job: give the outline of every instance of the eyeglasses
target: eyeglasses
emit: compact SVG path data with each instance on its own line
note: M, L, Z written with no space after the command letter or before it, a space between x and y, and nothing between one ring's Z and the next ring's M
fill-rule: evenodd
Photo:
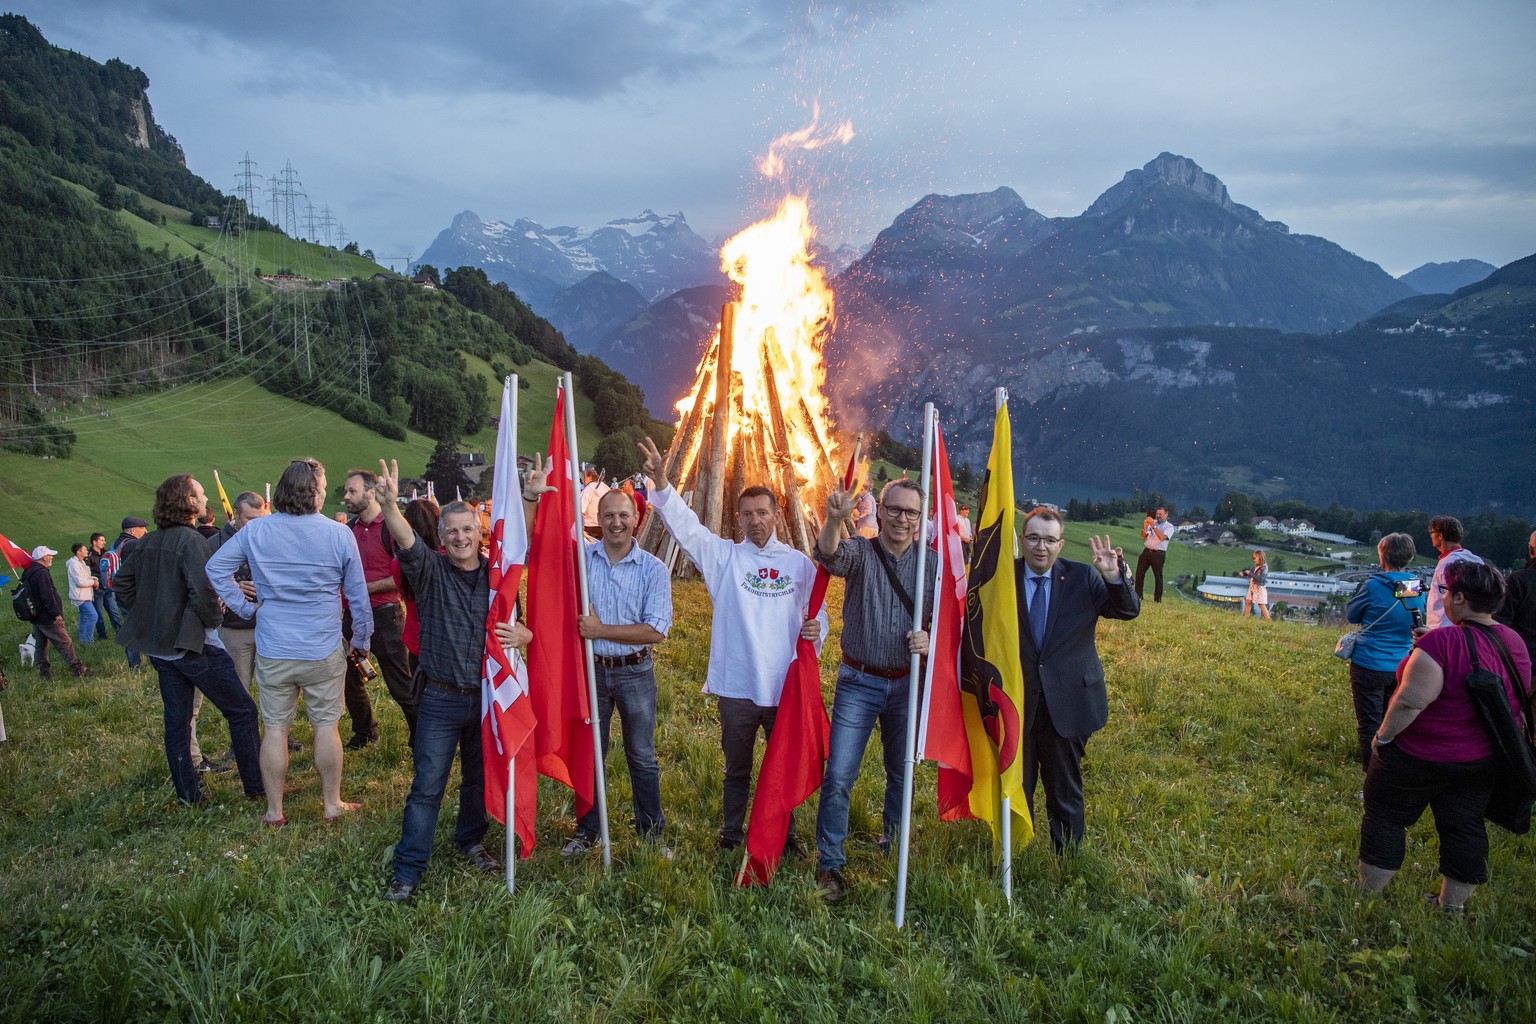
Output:
M1063 543L1063 538L1057 537L1051 537L1036 535L1024 535L1023 540L1026 544L1032 547L1053 547Z
M895 518L902 518L915 521L922 515L921 509L886 505L884 508L888 516Z

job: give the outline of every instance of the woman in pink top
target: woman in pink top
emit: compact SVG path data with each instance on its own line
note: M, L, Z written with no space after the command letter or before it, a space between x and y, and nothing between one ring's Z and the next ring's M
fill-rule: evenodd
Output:
M1514 715L1521 715L1514 686L1530 689L1531 659L1518 635L1492 618L1504 598L1505 584L1497 570L1479 563L1457 562L1446 568L1444 600L1450 625L1423 634L1398 670L1399 683L1373 743L1375 753L1366 775L1359 855L1362 887L1369 892L1382 891L1402 864L1406 831L1430 807L1440 842L1441 890L1428 898L1447 912L1462 912L1467 898L1487 877L1488 842L1483 817L1501 766L1466 691L1466 679L1472 668L1468 645L1474 645L1479 665L1503 679ZM1509 654L1517 679L1512 680L1497 646L1470 623L1491 628Z

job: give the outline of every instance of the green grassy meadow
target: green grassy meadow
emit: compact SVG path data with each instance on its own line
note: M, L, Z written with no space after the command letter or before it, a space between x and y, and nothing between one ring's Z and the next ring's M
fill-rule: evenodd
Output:
M638 850L629 822L629 792L622 756L609 761L615 867L606 875L596 857L564 862L557 851L573 827L570 799L550 782L542 784L538 845L513 895L457 858L450 838L455 801L446 801L434 863L416 897L400 907L381 901L411 775L403 721L380 684L373 689L384 741L346 759L344 794L365 809L340 827L324 825L309 751L294 756L286 830L264 830L232 775L207 775L207 809L176 807L160 742L160 701L152 673L129 675L115 646L85 647L96 676L43 683L9 656L22 624L0 626L0 654L13 684L2 700L11 741L0 746L0 893L6 913L0 980L9 1019L61 1021L187 1020L878 1021L1528 1021L1536 1017L1536 842L1493 832L1491 877L1459 921L1430 911L1421 897L1437 884L1435 835L1427 819L1411 830L1406 866L1383 899L1354 892L1360 783L1345 667L1330 656L1333 633L1294 623L1263 623L1180 601L1149 607L1138 621L1099 628L1111 693L1111 722L1087 748L1088 837L1080 855L1060 860L1038 841L1017 857L1012 905L1001 895L985 826L935 820L932 766L919 771L907 929L892 928L895 862L879 856L880 760L872 744L852 803L847 900L827 907L813 886L811 861L786 863L769 889L741 891L730 884L738 858L716 851L721 761L713 703L698 692L709 651L709 599L697 582L676 584L676 625L658 652L660 762L672 863ZM201 731L204 748L219 752L228 738L211 707ZM823 652L823 684L830 699L836 642ZM814 801L800 813L800 838L811 841Z

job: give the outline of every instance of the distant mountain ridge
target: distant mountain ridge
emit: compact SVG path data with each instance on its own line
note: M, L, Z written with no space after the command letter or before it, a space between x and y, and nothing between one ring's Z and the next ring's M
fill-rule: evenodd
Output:
M484 221L472 211L461 212L421 255L422 262L445 268L469 265L482 269L493 282L504 283L539 313L548 312L561 292L600 271L634 287L647 302L654 302L681 288L724 282L715 248L692 231L681 211L661 216L647 209L637 216L616 219L596 228L559 227L547 228L526 217L509 224L496 220Z
M1465 259L1452 262L1427 263L1399 277L1399 281L1424 294L1449 294L1485 279L1497 269L1492 265L1476 259Z

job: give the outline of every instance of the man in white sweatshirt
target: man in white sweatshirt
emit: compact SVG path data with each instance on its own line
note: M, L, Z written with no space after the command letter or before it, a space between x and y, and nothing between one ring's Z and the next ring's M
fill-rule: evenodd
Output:
M665 476L664 456L649 437L639 447L645 458L644 472L656 482L651 504L686 555L697 565L713 602L710 660L703 691L717 698L724 758L722 848L733 849L742 845L757 731L771 735L786 674L801 636L819 646L826 634L827 620L824 608L814 619L806 616L816 568L807 555L776 539L779 513L777 498L765 487L746 487L736 501L737 522L744 539L737 543L711 533L673 489Z

